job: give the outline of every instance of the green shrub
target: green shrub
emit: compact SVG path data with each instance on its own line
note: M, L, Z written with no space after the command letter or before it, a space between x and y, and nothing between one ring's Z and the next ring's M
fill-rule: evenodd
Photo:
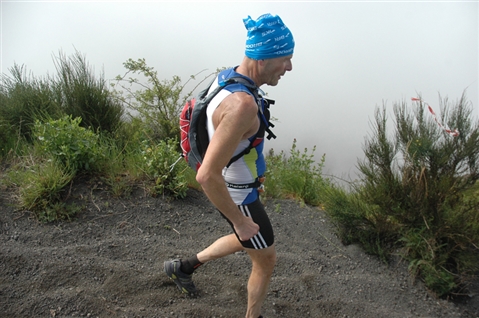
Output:
M58 74L56 78L37 79L31 75L27 76L25 68L16 64L10 69L11 77L2 73L2 83L0 87L0 154L5 154L10 151L15 150L14 145L19 140L32 141L32 132L35 121L43 122L48 119L58 119L65 115L70 115L74 118L78 117L82 118L81 125L86 128L90 128L96 131L112 134L121 127L124 110L122 105L117 99L113 98L102 75L97 80L81 53L76 52L72 57L68 58L61 54L55 59Z
M158 77L157 71L152 67L147 67L145 59L139 59L136 61L130 59L123 64L128 71L124 76L117 76L117 84L121 89L116 96L130 107L129 108L137 112L138 116L142 120L145 129L153 140L164 140L179 136L178 120L181 109L185 102L186 97L181 97L184 85L182 85L180 77L174 76L172 80L165 80L161 81ZM144 76L146 83L140 84L137 78L127 77L130 73ZM127 92L128 96L122 96L123 92ZM135 86L140 88L135 90Z
M20 138L30 142L32 141L32 131L35 120L42 120L47 115L56 119L61 111L55 102L53 93L50 84L48 80L38 79L26 75L26 69L22 66L16 64L10 70L11 76L2 73L2 83L0 86L0 122L1 128L0 140L3 144L2 148L4 153L14 149L13 144Z
M184 160L181 159L180 154L177 150L177 140L171 140L163 141L153 144L145 140L142 145L142 151L143 161L141 162L141 166L148 179L152 180L154 184L151 188L151 192L153 195L162 194L168 194L175 198L184 198L186 195L188 187L185 174L185 170L188 169Z
M92 131L79 126L81 121L80 117L73 119L69 116L65 116L58 120L51 120L45 123L36 122L34 128L34 133L39 149L45 153L50 155L60 162L66 168L74 173L88 171L93 171L98 170L98 166L102 156L102 152L99 146L98 139L99 137Z
M122 141L118 142L114 137L109 137L102 135L100 135L99 143L102 154L102 160L98 163L100 176L109 187L112 194L117 197L125 197L129 195L133 189L137 180L141 178L141 173L137 167L137 163L140 158L137 154L140 150L130 146ZM138 142L135 147L138 148Z
M367 205L377 206L385 221L390 224L399 247L404 247L404 256L410 261L411 267L426 283L428 287L439 295L445 295L454 291L466 277L479 270L479 233L478 228L479 200L469 194L479 177L478 163L479 155L479 121L473 119L471 106L463 96L452 108L445 99L441 107L441 115L438 120L446 126L457 128L461 135L454 137L445 133L425 109L427 105L421 102L412 113L406 103L394 104L394 111L396 126L394 139L388 136L386 109L376 111L374 133L365 143L364 148L366 159L359 163L359 169L363 176L356 192ZM370 225L373 229L377 224Z
M0 117L0 159L4 158L9 154L13 153L18 156L17 150L17 146L20 142L25 141L23 137L19 136L15 133L15 129L5 119Z
M113 133L121 126L124 112L123 106L114 98L108 90L108 87L102 73L98 79L95 77L93 69L87 63L85 57L78 52L68 58L61 53L54 61L57 69L57 78L51 81L56 101L60 106L64 114L69 115L74 118L80 117L82 120L81 125L86 128L89 128L96 132Z
M266 174L265 188L268 196L275 197L288 197L297 199L307 204L314 205L319 205L321 202L321 189L327 185L329 181L322 178L322 170L325 160L324 154L319 164L315 162L314 158L315 146L309 155L307 147L302 153L297 149L296 140L294 140L288 157L283 151L276 155L272 149L266 158L268 170Z
M33 213L41 222L47 222L69 219L80 209L74 206L68 206L62 201L66 186L72 181L74 174L63 167L53 160L44 160L30 156L19 162L19 164L8 171L8 184L13 185L18 189L18 204L20 208Z
M115 77L117 82L115 86L119 88L115 93L116 97L137 113L137 117L143 122L144 130L147 131L150 138L155 141L178 138L180 133L178 122L182 108L196 87L211 75L215 75L218 71L208 75L203 79L188 93L183 92L190 80L195 80L197 74L191 76L184 84L179 76L175 76L170 80L160 80L157 71L147 65L145 59L139 59L137 60L129 59L123 64L127 71L124 75ZM143 77L143 81L131 76L138 75Z
M358 193L351 193L340 187L331 183L327 186L322 188L322 207L330 217L337 230L342 243L347 245L352 244L360 244L368 254L377 255L385 262L387 262L391 246L395 239L395 233L397 225L389 221L388 217L380 212L378 205L370 204L362 200Z

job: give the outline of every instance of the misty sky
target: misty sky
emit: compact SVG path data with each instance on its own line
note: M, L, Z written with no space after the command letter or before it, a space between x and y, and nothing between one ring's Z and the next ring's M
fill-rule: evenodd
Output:
M439 95L457 101L464 91L474 108L474 116L478 117L479 82L478 1L423 2L341 2L337 1L323 2L186 2L52 1L1 1L1 72L6 75L15 63L22 65L35 77L56 74L53 58L61 52L70 57L76 50L82 53L98 75L102 72L107 80L125 72L123 64L127 59L145 58L147 63L158 71L161 79L169 79L175 74L185 80L191 75L207 68L206 74L222 67L238 65L243 60L246 31L242 19L250 15L254 19L266 12L279 15L292 32L296 42L292 71L284 76L277 87L261 87L276 102L271 113L278 121L274 130L278 138L266 144L266 149L289 150L295 137L300 149L316 147L317 158L326 153L326 165L324 172L348 179L355 177L358 158L363 158L362 146L366 137L372 132L370 123L373 118L375 108L385 104L389 110L389 125L393 125L392 107L394 103L406 101L412 109L416 106L408 101L419 94L439 113Z

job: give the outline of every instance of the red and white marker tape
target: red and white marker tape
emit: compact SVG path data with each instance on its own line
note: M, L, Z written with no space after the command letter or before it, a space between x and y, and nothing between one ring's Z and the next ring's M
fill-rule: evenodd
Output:
M429 111L432 115L437 124L447 133L452 136L455 137L459 136L459 131L456 129L452 130L445 127L439 122L435 113L431 106L426 102L422 101L420 98L416 98L412 97L411 100L417 102L421 102L427 105Z

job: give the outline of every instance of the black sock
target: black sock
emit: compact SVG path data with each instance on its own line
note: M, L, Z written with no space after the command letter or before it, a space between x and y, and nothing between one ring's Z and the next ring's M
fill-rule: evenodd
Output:
M203 264L204 263L199 262L199 261L196 255L184 260L182 258L181 262L181 266L180 267L181 271L187 274L192 274L197 268Z

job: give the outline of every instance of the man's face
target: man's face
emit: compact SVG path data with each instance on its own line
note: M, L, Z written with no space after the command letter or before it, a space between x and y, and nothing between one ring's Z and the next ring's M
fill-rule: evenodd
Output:
M262 74L263 74L262 78L264 83L270 86L276 86L283 75L288 71L292 71L292 55L281 57L278 58L268 59L263 60L263 70Z

